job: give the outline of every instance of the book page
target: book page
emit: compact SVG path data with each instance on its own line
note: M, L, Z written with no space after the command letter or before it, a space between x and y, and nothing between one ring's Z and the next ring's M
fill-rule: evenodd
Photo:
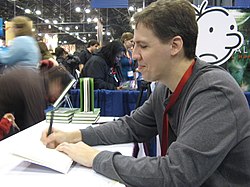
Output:
M37 143L30 145L25 144L24 146L20 146L16 147L16 149L12 151L12 154L16 156L21 157L25 160L39 165L47 167L62 173L67 174L73 162L73 160L65 154L54 149L50 149L43 145L42 142L38 141Z

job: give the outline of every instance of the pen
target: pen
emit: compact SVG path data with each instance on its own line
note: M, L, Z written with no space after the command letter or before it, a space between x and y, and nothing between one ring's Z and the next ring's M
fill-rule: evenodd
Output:
M92 123L92 125L101 124L103 124L108 122L110 121L107 121L103 122L96 122Z
M93 125L102 124L115 121L115 118L113 118L113 121L109 121L99 122L95 122L91 124Z
M52 132L52 128L54 115L54 110L52 110L51 113L50 123L47 136L49 136Z

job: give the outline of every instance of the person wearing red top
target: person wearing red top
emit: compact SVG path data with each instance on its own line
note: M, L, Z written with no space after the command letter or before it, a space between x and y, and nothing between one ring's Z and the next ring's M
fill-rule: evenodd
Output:
M19 131L19 127L16 124L14 120L15 120L14 115L10 113L6 113L0 121L0 140L2 140L7 137L13 134L13 131Z

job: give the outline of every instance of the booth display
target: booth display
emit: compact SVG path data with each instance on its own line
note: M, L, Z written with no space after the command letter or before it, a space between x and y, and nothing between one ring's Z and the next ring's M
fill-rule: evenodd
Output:
M94 90L94 104L95 108L100 108L101 112L100 113L101 116L114 116L118 117L130 114L130 112L136 108L136 104L141 91L133 90ZM74 108L79 108L80 106L80 90L78 89L73 89L70 91L71 101ZM142 104L147 98L147 93L145 90L142 95L141 102Z
M248 92L250 91L250 62L249 64L250 58L250 45L249 41L250 33L250 18L249 20L250 14L250 9L244 8L232 8L228 10L230 11L229 12L233 14L236 20L238 27L239 31L243 34L244 38L244 42L241 48L236 51L229 60L228 63L228 69L231 74L239 84L243 91Z

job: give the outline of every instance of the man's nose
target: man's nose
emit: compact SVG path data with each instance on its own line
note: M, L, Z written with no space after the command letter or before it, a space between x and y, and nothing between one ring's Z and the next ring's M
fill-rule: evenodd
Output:
M135 46L133 51L132 56L133 59L140 60L141 58L141 56L139 52L137 47Z

